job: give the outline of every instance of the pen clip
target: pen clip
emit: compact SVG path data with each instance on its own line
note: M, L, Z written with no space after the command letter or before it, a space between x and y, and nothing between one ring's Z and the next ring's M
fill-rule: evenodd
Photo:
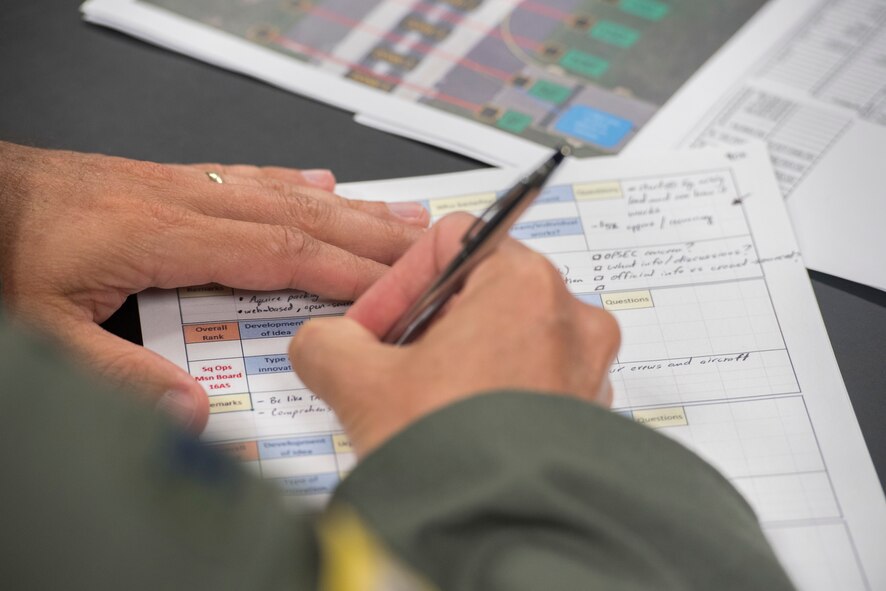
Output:
M476 237L484 226L497 216L500 211L511 209L514 204L526 197L526 192L519 189L523 188L538 185L540 190L553 172L565 158L571 154L571 147L566 143L557 148L555 155L546 161L531 173L523 177L513 188L503 195L498 196L477 218L462 237L462 244L467 244Z
M523 178L506 193L496 200L474 221L462 238L463 247L425 292L390 329L383 339L386 343L400 345L409 343L420 335L451 296L459 290L466 276L497 244L500 239L507 234L511 226L538 195L555 170L570 153L569 145L562 145L556 153L533 172Z
M462 243L466 244L476 237L480 230L502 210L509 206L514 200L520 197L520 194L510 191L507 193L496 197L495 201L488 206L477 218L468 229L462 238ZM531 176L526 176L518 182L518 186L525 186L531 181Z

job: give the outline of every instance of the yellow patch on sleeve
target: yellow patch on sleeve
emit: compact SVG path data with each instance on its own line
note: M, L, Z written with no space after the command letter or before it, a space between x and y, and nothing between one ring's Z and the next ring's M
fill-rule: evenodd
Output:
M337 506L330 509L320 522L319 535L322 554L319 587L320 591L435 591L436 587L391 554L368 528L354 511L345 507Z

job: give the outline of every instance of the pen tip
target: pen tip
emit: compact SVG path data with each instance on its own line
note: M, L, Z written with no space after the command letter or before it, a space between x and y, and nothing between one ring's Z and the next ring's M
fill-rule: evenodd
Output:
M564 159L572 154L572 147L568 144L562 144L557 148L557 152L554 157L558 162Z

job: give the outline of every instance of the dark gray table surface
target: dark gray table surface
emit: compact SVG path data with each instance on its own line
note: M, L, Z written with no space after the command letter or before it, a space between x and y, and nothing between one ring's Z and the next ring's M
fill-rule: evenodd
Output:
M460 171L481 167L478 163L453 154L363 127L353 122L350 114L81 22L76 0L6 0L0 15L0 140L45 147L87 151L161 162L200 162L245 163L333 169L341 182ZM813 285L853 404L882 483L886 482L886 363L886 293L826 275L811 272ZM108 329L140 343L137 311L133 298L107 324ZM871 263L885 265L880 254Z

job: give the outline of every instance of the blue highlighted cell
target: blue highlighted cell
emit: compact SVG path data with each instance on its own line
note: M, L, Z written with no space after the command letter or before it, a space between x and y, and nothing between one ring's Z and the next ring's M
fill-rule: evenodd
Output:
M573 191L571 185L556 185L558 186L546 187L536 199L533 204L557 203L566 202L572 202L575 200Z
M258 441L259 456L262 460L323 455L330 455L334 453L333 442L331 436L316 436L315 437L281 438Z
M581 222L578 218L565 218L561 219L542 220L519 223L514 225L511 231L511 236L516 239L520 240L546 238L552 238L583 234Z
M248 375L254 375L269 374L287 372L292 372L292 365L285 353L280 355L266 355L246 357L245 360L246 371Z
M259 321L240 321L239 324L241 339L251 339L281 337L293 337L297 331L309 319L305 318L298 319L283 319Z
M573 105L558 120L555 126L555 130L583 141L607 149L612 149L619 145L631 131L634 126L632 122L628 120L585 105Z
M278 479L278 484L283 490L285 494L296 495L328 494L332 493L341 480L337 473L325 473L316 475L298 476L282 478Z
M589 294L576 294L575 297L584 303L601 308L603 309L602 296L598 294L591 293Z

